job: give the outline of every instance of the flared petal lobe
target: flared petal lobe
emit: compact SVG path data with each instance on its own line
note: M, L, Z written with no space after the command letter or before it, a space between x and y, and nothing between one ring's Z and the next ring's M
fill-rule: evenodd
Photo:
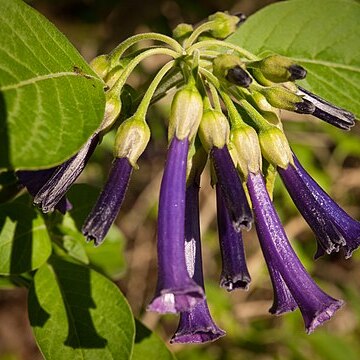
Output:
M44 213L52 212L55 208L56 204L61 200L74 182L82 172L95 149L99 141L99 137L97 133L95 133L80 150L77 154L56 168L53 173L43 186L38 191L34 199L34 203L40 207Z
M186 192L185 230L185 255L188 273L205 292L202 268L199 215L199 185L194 183L188 186ZM214 322L210 314L206 299L203 299L190 310L186 311L180 313L180 319L178 327L171 341L173 343L201 343L213 341L225 335L225 332L218 327Z
M300 169L295 165L289 164L286 169L278 168L278 171L287 190L300 212L315 234L318 244L318 250L315 256L316 258L325 252L329 254L335 251L335 252L339 251L340 247L346 243L343 236L332 219L328 214L322 203L315 198L312 191L303 180L303 178L300 174Z
M100 245L103 241L110 227L114 221L121 207L129 182L133 167L132 166L127 158L115 158L112 165L107 181L94 206L87 218L82 228L82 231L89 241L94 240L95 245Z
M280 275L298 306L302 314L307 332L311 333L315 328L331 318L334 314L342 305L344 301L334 299L321 290L312 279L303 266L293 250L289 242L268 194L261 174L250 174L248 178L247 185L254 209L256 227L261 247L265 258L272 258L273 266Z
M58 167L53 168L44 170L37 170L33 171L25 170L17 171L16 174L18 178L22 185L24 185L32 196L35 196L56 171ZM72 209L72 205L64 195L56 205L55 208L64 214L68 211Z
M295 170L297 174L302 180L304 184L309 190L316 201L322 208L329 220L335 225L337 230L342 236L345 242L342 246L344 250L346 259L347 258L351 257L352 253L360 246L360 222L355 220L344 211L316 182L306 171L301 165L295 155L292 157L294 158Z
M185 239L185 208L186 174L187 158L189 146L188 139L180 140L175 137L173 137L169 148L160 190L160 194L158 216L158 240L157 244L158 252L158 279L155 297L149 305L147 310L163 313L174 313L189 310L204 299L203 289L192 280L189 275L186 267L184 239Z
M210 152L211 159L212 159L218 183L222 191L223 196L230 213L235 228L238 232L242 228L249 230L253 221L252 213L249 205L239 176L229 153L227 146L226 145L222 148L213 147Z
M222 269L220 282L220 286L226 288L229 292L238 288L247 290L251 280L251 278L247 268L244 247L241 232L237 232L233 227L229 212L224 201L221 188L217 185L216 190L217 216L219 239L222 261Z

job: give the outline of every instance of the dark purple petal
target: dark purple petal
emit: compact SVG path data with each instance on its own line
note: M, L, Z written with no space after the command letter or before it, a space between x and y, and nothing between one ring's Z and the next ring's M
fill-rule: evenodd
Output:
M107 181L94 206L84 223L82 229L82 233L86 236L88 241L94 240L95 245L100 245L103 241L109 229L117 216L123 201L129 182L133 167L132 166L127 158L115 158L112 165Z
M264 253L264 256L270 276L273 288L274 295L272 307L268 311L273 314L278 315L288 312L294 311L298 307L296 302L286 284L278 270L277 271L276 262L274 263L272 258L266 253Z
M322 207L328 217L335 225L337 229L342 235L344 237L346 244L342 246L345 251L345 257L347 258L351 257L353 251L357 249L360 245L360 222L355 220L351 217L341 208L331 198L316 182L306 171L301 165L294 154L294 157L295 168L299 177L301 177L302 181L312 194L315 199Z
M355 115L348 111L342 108L336 106L328 102L320 97L301 87L298 87L298 94L303 96L304 99L309 101L315 105L315 111L311 114L318 118L335 126L344 130L348 130L355 125Z
M239 288L247 290L251 280L251 278L247 268L243 242L241 232L237 232L233 227L229 212L227 208L223 197L221 188L217 185L216 188L217 216L218 229L220 246L222 261L222 269L220 282L220 286L225 288L229 291Z
M43 170L28 171L22 170L24 171L17 171L16 174L20 181L27 189L29 193L34 197L42 187L49 179L52 175L56 171L57 167L52 168ZM56 205L55 208L64 214L68 211L72 209L72 205L64 195Z
M204 289L204 284L202 268L199 216L199 188L198 184L192 184L187 187L186 194L185 227L185 258L189 275L200 286ZM220 337L225 335L224 331L217 327L212 318L209 311L206 299L203 299L190 310L186 311L180 313L180 319L178 327L171 341L173 343L202 343L216 340Z
M158 223L158 280L156 293L154 298L148 307L148 310L164 313L174 313L189 310L204 299L203 289L192 280L189 276L186 266L184 245L185 233L184 229L185 225L185 198L187 157L189 147L189 143L188 139L180 140L174 137L171 142L168 153L168 157L165 166L160 192Z
M286 169L280 168L277 169L287 190L300 212L315 234L318 242L318 249L314 258L320 257L323 253L322 249L328 254L339 251L341 245L345 245L345 240L342 234L337 229L336 225L328 215L321 202L320 202L314 197L311 189L307 187L300 174L299 169L295 166L289 164Z
M312 279L303 266L293 250L289 242L268 194L261 174L251 174L250 172L247 183L249 192L252 202L254 212L257 231L261 247L265 257L271 258L273 266L281 276L294 299L298 305L304 319L306 331L310 333L318 326L330 319L333 315L342 305L344 301L334 299L321 290Z
M203 300L195 305L196 306L189 311L183 312L181 313L178 327L170 342L173 343L202 343L214 341L226 334L223 330L216 326L210 314L207 303Z
M231 215L234 227L238 232L242 228L250 230L253 219L252 213L243 188L241 180L235 167L226 145L222 148L213 147L210 152L210 155L212 159L218 183L220 185L224 199Z
M34 203L40 207L44 213L53 211L56 205L69 189L73 183L82 172L95 149L99 141L99 137L97 133L94 134L80 150L77 154L56 168L54 172L37 193L34 199Z

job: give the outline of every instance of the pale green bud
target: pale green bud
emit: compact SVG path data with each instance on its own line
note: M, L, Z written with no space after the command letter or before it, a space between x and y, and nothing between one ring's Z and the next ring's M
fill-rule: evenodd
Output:
M115 67L106 75L105 79L106 85L110 88L112 88L123 72L124 70L123 66L119 65Z
M298 65L290 59L279 55L271 55L261 60L253 62L247 64L247 67L252 68L259 69L266 79L278 83L290 81L299 80L305 78L306 74L306 70L302 67Z
M248 126L239 126L231 129L230 136L230 144L232 153L237 167L241 172L244 178L246 179L249 172L254 173L259 173L261 169L262 158L260 146L258 136L256 132L252 127Z
M203 114L203 102L202 97L195 85L191 83L186 85L185 87L177 91L172 101L170 115L168 135L170 140L175 136L180 140L187 138L192 141L196 134Z
M193 31L193 26L189 24L184 23L180 23L182 24L177 25L173 31L173 38L178 41L181 41L190 36L190 35Z
M101 79L104 79L108 72L110 64L108 60L108 59L107 55L101 55L95 58L90 62L90 66Z
M293 163L291 150L289 144L285 135L280 129L274 126L260 131L258 135L262 154L267 161L272 164L276 167L287 168L288 165Z
M240 20L239 17L230 15L228 13L224 12L216 12L216 13L208 17L208 20L216 22L210 31L211 35L216 38L223 39L227 37L236 31L236 26Z
M224 114L215 110L209 109L204 112L200 124L198 133L202 144L208 153L213 147L222 148L228 143L229 139L229 133L230 129L228 121Z
M144 151L150 139L150 130L148 126L144 120L133 116L122 123L118 128L115 140L114 155L116 157L122 158L126 157L134 168L137 168L137 162L139 158Z
M114 123L120 114L122 105L118 91L114 91L110 90L105 94L106 100L105 110L103 120L100 126L100 129L103 133L108 131Z

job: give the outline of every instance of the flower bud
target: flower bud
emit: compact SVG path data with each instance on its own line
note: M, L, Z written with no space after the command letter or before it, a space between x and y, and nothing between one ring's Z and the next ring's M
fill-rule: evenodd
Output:
M308 101L304 101L301 96L297 95L290 91L280 86L262 88L258 91L264 95L269 103L274 107L286 110L299 112L300 113L312 113L316 108Z
M133 116L122 123L119 127L115 139L114 156L120 158L128 158L131 165L135 168L137 168L136 164L138 159L144 151L149 141L150 137L150 130L148 126L144 120L140 118Z
M304 79L307 73L305 69L299 65L295 64L291 59L278 55L271 55L261 60L253 62L247 64L247 67L257 69L259 69L265 78L273 82L278 83L297 80Z
M230 127L227 118L221 112L210 109L207 109L203 114L200 124L198 133L202 144L208 153L213 147L222 148L228 143Z
M240 19L236 16L229 15L228 13L224 12L218 12L208 17L210 21L214 21L215 23L211 30L210 31L211 35L216 38L223 39L227 37L236 31L237 25Z
M90 62L90 66L100 78L104 79L108 72L110 63L109 63L107 55L101 55L95 58Z
M183 23L181 23L176 26L173 31L173 38L178 41L182 41L186 38L190 36L190 35L193 31L193 26L189 24Z
M262 154L267 161L272 164L276 167L286 168L289 164L293 162L292 157L292 153L286 137L284 133L278 128L274 126L260 131L258 135Z
M120 114L122 105L118 91L113 90L109 90L106 94L106 102L104 115L103 120L100 126L100 131L103 133L108 131L114 123Z
M183 88L177 91L172 101L171 108L168 133L170 141L175 136L180 140L187 138L192 141L197 132L203 113L203 103L201 95L193 83L189 83Z
M225 54L219 56L214 59L213 64L213 72L216 77L221 80L225 79L226 80L233 84L244 87L248 87L251 83L252 79L248 73L244 70L246 65L242 62L240 58L234 55Z
M260 172L262 160L261 153L258 136L256 132L252 127L248 126L239 126L232 129L230 133L230 141L232 154L236 163L237 168L241 171L242 174L245 179L247 178L249 172L254 173Z

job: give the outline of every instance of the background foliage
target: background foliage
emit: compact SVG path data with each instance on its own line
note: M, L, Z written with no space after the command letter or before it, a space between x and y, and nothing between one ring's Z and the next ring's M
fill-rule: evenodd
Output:
M84 244L79 228L107 174L112 158L113 134L109 134L96 152L79 182L92 185L76 185L69 194L75 210L63 218L55 215L46 221L30 206L31 200L25 195L9 205L0 205L0 268L0 286L0 359L42 359L29 328L31 324L38 339L55 339L42 348L43 353L58 360L59 343L63 342L74 349L87 346L87 350L78 355L91 359L99 358L91 344L107 350L109 358L114 354L127 354L115 345L121 337L134 338L133 359L144 359L144 348L149 358L172 358L157 336L138 322L134 324L126 301L114 304L120 312L108 314L100 295L105 295L111 303L119 292L104 276L113 279L125 295L134 315L168 342L177 325L176 316L162 316L144 311L153 294L156 277L156 214L157 200L166 147L166 119L169 105L166 99L155 106L149 117L153 140L140 161L140 170L135 172L120 217L104 244L95 250L91 244ZM315 243L313 235L297 211L280 183L276 184L274 199L288 235L305 265L322 287L336 297L343 298L348 303L331 321L309 336L305 335L299 311L277 318L268 314L272 296L271 286L254 231L246 235L245 242L252 283L248 292L227 293L218 287L220 256L217 243L214 194L205 175L202 184L201 209L205 274L208 300L214 319L227 333L226 337L212 344L191 346L173 345L169 347L178 359L352 359L358 359L360 330L360 256L359 251L347 262L338 253L313 262ZM302 63L309 71L308 84L314 91L360 114L356 88L359 84L359 36L355 12L343 13L344 21L327 24L328 28L316 29L320 9L307 0L293 0L309 20L306 24L296 23L285 10L282 19L289 26L286 34L276 32L280 25L264 10L257 15L263 17L259 27L251 18L240 30L240 42L250 50L260 54L270 49L288 55L297 56L305 46L314 46ZM181 21L196 23L217 10L241 11L250 14L270 1L180 1L119 2L114 0L99 1L63 0L57 2L35 0L30 3L61 29L87 60L101 53L109 51L123 39L136 32L151 30L167 33ZM356 218L360 217L360 152L359 143L360 129L359 124L348 134L311 118L284 113L286 133L296 153L308 170L334 198ZM14 276L39 268L29 294L29 307L39 310L26 319L26 290L15 289ZM83 316L89 316L98 332L93 332L93 337L82 338L71 330L81 326L72 310L80 306ZM158 60L146 62L131 80L132 85L141 87L148 75L159 67ZM93 264L87 270L70 260L62 261L50 257L50 240L56 245L56 255L69 254L83 264ZM316 2L329 5L327 11L345 12L350 0ZM5 262L11 250L13 259L18 259L30 247L32 256L20 262ZM336 57L336 53L340 63L346 58L347 69L323 65ZM343 39L336 35L348 29L352 47L342 47ZM79 293L88 294L91 287L93 302L79 300ZM114 329L113 338L105 338L99 329ZM51 289L55 282L47 283L51 277L59 276L57 288ZM307 36L295 35L304 27L309 30ZM38 230L30 238L28 232L32 225ZM73 279L66 274L79 273L79 279ZM56 303L56 313L47 306ZM42 326L49 315L54 320ZM1 184L12 182L2 176ZM269 33L261 31L262 25L269 29ZM20 279L26 284L28 280L24 274ZM41 251L35 248L35 244L41 244ZM34 294L44 294L41 299ZM126 328L127 334L119 333ZM67 150L69 155L75 150Z

